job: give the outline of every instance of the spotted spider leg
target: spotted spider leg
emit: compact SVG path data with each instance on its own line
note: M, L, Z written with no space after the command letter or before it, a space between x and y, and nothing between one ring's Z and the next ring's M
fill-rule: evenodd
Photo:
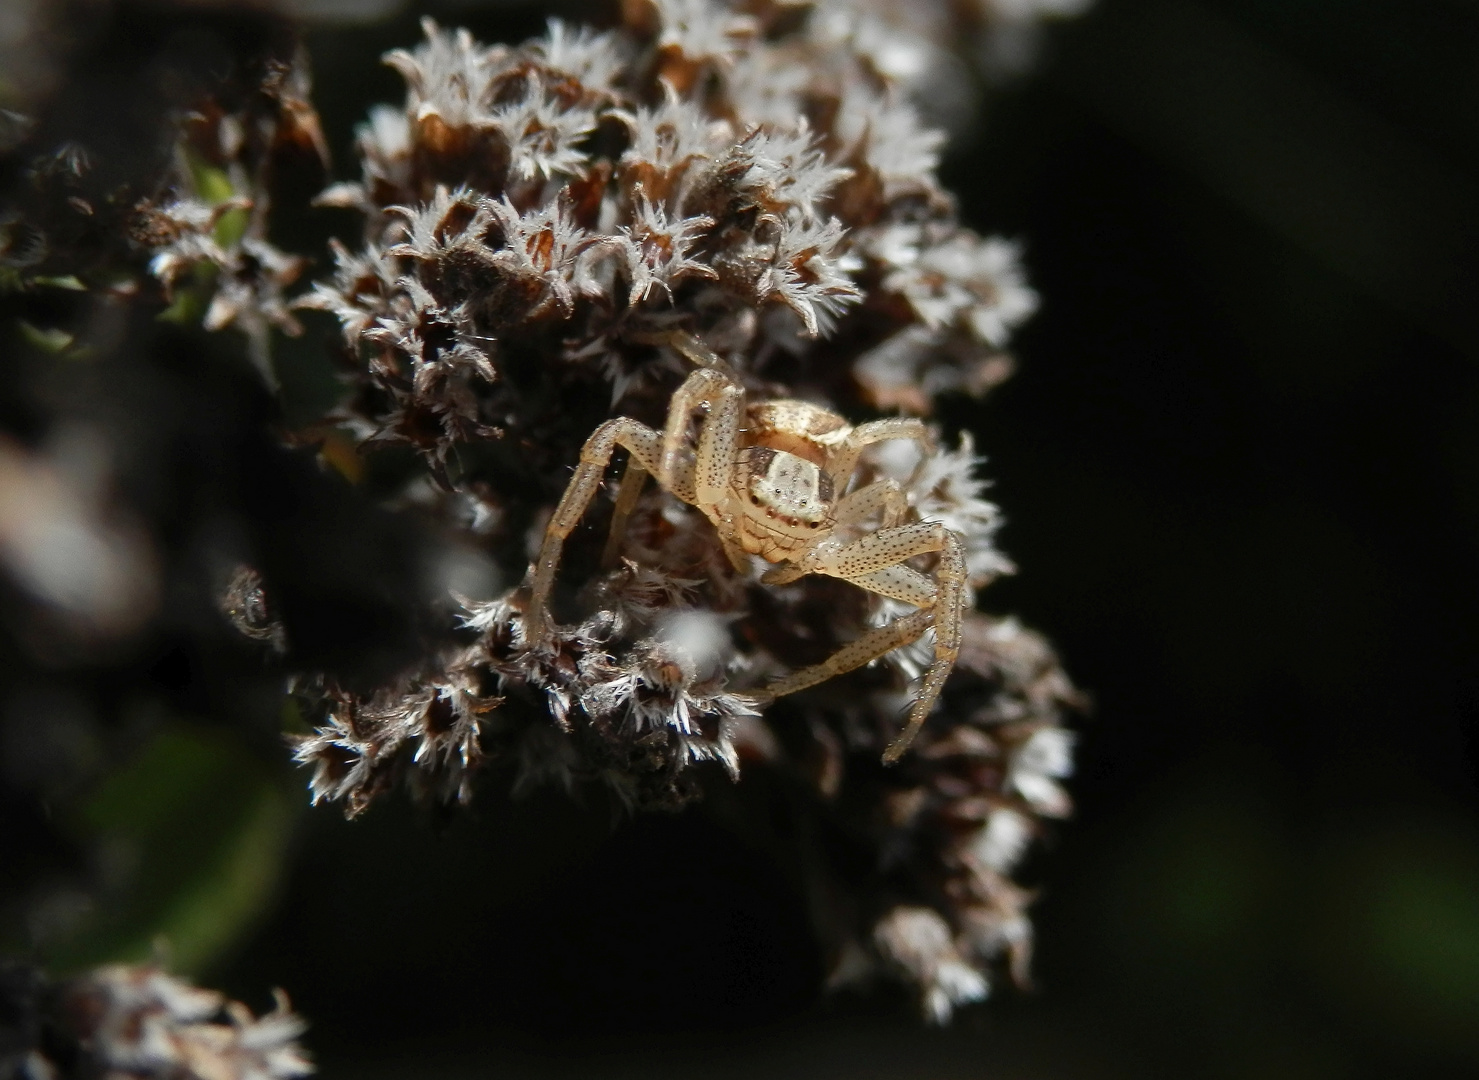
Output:
M713 368L701 368L691 373L672 399L663 436L659 482L672 491L668 478L674 475L683 461L690 418L695 408L706 407L707 415L701 424L693 467L693 497L684 499L697 507L713 522L732 566L741 573L749 571L750 557L730 538L737 534L730 492L731 471L740 444L744 412L744 390L730 378Z
M616 448L620 446L630 453L632 461L646 473L659 473L662 450L662 436L656 431L630 418L616 418L602 423L588 439L582 449L579 463L547 526L544 540L529 576L530 598L525 621L525 637L531 645L541 642L548 636L551 626L548 603L565 541L580 520L600 486L605 471ZM687 469L679 466L668 472L664 486L686 502L693 502L692 481Z
M620 481L607 540L602 554L601 565L606 569L614 567L620 554L628 520L635 509L649 473L634 456L629 457Z
M843 497L833 509L831 525L835 527L860 523L876 512L882 512L880 528L887 529L897 527L908 509L908 502L899 483L891 479L885 479L865 486ZM772 567L762 575L761 582L770 585L788 584L812 572L804 554L801 559Z
M850 525L863 521L875 512L882 511L881 528L892 528L898 526L908 509L908 502L900 483L891 479L885 479L865 486L845 496L838 502L833 511L834 525Z
M787 675L765 687L766 696L779 697L802 690L864 665L921 636L932 625L936 631L934 657L908 715L905 727L883 753L885 764L899 760L927 718L958 656L965 602L966 570L963 545L959 534L939 523L922 522L882 529L850 542L823 539L795 562L800 574L817 573L845 579L866 590L916 605L920 610L863 634L823 662ZM905 565L909 557L939 551L940 559L932 577Z
M670 331L647 338L653 343L667 345L681 354L698 368L715 370L737 384L739 380L737 372L729 363L702 343L699 339L684 331ZM640 336L635 340L643 340Z
M865 447L874 443L895 439L904 439L917 442L927 456L936 450L934 435L921 419L905 417L893 417L863 423L852 429L828 456L827 471L838 492L844 491L857 466L860 455Z
M683 467L686 435L691 414L699 405L712 406L716 399L743 412L743 394L728 363L688 334L674 331L655 335L633 335L633 340L671 347L698 366L671 399L665 427L659 484L668 490L674 490L670 479ZM648 473L635 458L629 460L619 485L616 506L602 559L603 566L613 566L618 556L628 520L635 509ZM747 559L721 534L721 539L732 565L741 570L748 567ZM738 427L736 423L735 438L737 447Z

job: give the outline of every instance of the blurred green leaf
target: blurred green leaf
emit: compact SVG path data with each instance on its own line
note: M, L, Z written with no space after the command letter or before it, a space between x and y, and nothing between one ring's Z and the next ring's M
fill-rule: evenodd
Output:
M269 900L279 876L293 817L288 798L233 737L172 726L158 734L131 763L107 779L78 812L74 828L100 853L106 883L98 909L77 934L57 945L46 959L60 970L113 961L145 960L163 943L171 966L182 973L195 973L226 949Z
M235 191L228 175L225 171L207 164L194 154L189 154L189 167L197 192L202 200L213 205L223 202L235 195Z
M219 218L215 227L214 236L218 244L224 248L229 248L241 240L245 233L249 222L248 210L238 208L227 211Z
M229 177L225 171L206 164L196 156L190 155L189 166L197 192L203 201L214 206L238 196ZM248 211L244 209L233 209L224 213L217 222L214 231L215 240L223 247L229 247L239 241L245 232L249 221Z
M1466 1017L1479 1031L1479 884L1471 870L1465 867L1416 865L1397 868L1382 884L1373 899L1370 915L1374 953L1398 984L1442 1010Z
M1124 852L1118 870L1115 892L1125 948L1141 962L1157 967L1166 964L1196 967L1214 959L1228 972L1250 959L1249 944L1267 935L1270 900L1280 873L1277 856L1283 839L1263 791L1258 768L1229 769L1224 762L1203 773L1186 778L1181 790L1168 792L1134 845ZM1237 759L1238 751L1230 747L1224 751L1229 760Z
M193 269L190 283L176 287L174 297L170 305L155 317L161 321L172 322L181 325L193 325L202 321L214 290L217 273L216 266L209 264L200 264Z
M1416 819L1380 826L1336 856L1328 866L1320 931L1315 936L1313 960L1327 987L1366 1025L1375 1024L1410 1043L1479 1060L1479 853L1471 820Z
M73 273L59 276L40 276L33 279L35 285L55 288L67 291L86 291L86 286Z
M22 334L28 343L47 353L60 354L73 344L76 338L70 333L57 327L41 328L23 320L17 320Z

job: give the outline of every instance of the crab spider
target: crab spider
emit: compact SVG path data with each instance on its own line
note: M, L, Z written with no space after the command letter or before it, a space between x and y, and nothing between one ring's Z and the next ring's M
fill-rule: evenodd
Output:
M763 701L793 693L864 665L935 630L934 657L903 729L882 754L886 764L900 759L929 714L958 656L966 594L966 572L962 536L938 522L901 523L909 506L898 483L888 478L848 491L862 451L870 444L893 439L909 439L932 453L934 438L918 418L889 418L852 426L833 412L790 398L747 403L745 391L722 361L685 334L663 339L700 365L675 392L661 433L627 417L603 422L584 444L576 471L549 521L542 547L529 572L530 596L525 620L526 638L534 647L550 634L549 598L564 542L589 507L616 447L627 449L631 458L619 489L607 556L613 556L646 477L651 474L663 488L710 519L734 568L747 575L752 554L774 564L759 580L780 585L814 573L845 579L866 590L914 605L918 610L866 632L824 661L776 680L757 694ZM853 540L834 536L837 527L860 524L878 512L882 526ZM689 448L690 418L695 409L706 408L695 451ZM907 565L911 557L939 553L932 575Z

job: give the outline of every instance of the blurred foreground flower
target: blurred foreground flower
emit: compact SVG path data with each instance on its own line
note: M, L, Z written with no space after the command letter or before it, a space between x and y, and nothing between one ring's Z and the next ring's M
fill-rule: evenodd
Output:
M157 588L153 554L139 528L123 512L109 506L106 471L107 447L95 432L68 431L49 454L29 452L0 437L0 564L40 607L38 618L52 625L53 631L91 640L121 636L134 630L154 613Z
M290 1080L315 1071L296 1040L307 1025L290 1010L285 995L278 991L274 1011L257 1018L243 1005L151 967L108 966L55 984L28 967L0 965L0 1075L9 1080Z

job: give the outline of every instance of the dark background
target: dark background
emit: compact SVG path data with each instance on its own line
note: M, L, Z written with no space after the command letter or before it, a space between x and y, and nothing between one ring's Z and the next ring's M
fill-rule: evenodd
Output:
M1459 1077L1479 1072L1479 800L1475 791L1479 490L1479 4L1449 0L1104 0L1085 18L1051 28L1035 73L997 89L944 170L971 225L1022 239L1044 308L1018 339L1019 375L983 403L947 402L946 421L975 432L1009 522L1002 541L1022 573L988 590L981 603L1047 632L1096 706L1081 728L1076 818L1057 828L1025 872L1039 888L1037 987L965 1012L948 1031L922 1029L900 998L824 998L802 906L780 873L696 810L627 821L551 792L512 804L485 789L470 814L436 822L393 799L352 824L325 807L300 815L286 872L256 925L199 974L261 1008L264 986L284 985L314 1025L308 1038L326 1077L638 1076L1051 1077ZM318 28L309 37L318 102L343 175L352 127L372 101L398 99L400 80L373 58L419 35L410 12L384 25ZM549 7L428 6L489 40L538 33Z

